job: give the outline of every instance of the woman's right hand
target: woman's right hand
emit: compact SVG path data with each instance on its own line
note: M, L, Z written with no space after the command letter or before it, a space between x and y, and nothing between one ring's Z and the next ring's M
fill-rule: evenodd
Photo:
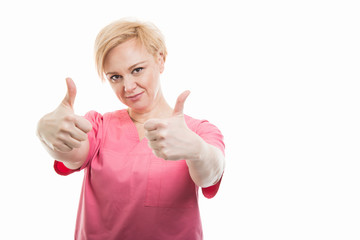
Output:
M54 111L47 114L41 118L38 124L37 133L41 141L53 151L66 153L71 151L75 148L80 148L82 142L87 140L87 133L92 130L92 126L90 122L83 117L75 115L74 112L73 107L76 95L76 86L71 78L66 78L67 88L67 94L61 103Z

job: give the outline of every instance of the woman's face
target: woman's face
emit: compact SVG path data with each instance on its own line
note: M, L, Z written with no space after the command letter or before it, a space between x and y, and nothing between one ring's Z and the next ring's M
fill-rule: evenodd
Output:
M160 75L164 69L164 61L161 54L155 57L147 51L147 50L140 42L135 39L131 39L112 49L105 58L104 69L106 76L110 83L112 88L119 100L133 110L140 112L144 112L149 111L156 106L156 104L163 97L160 88Z

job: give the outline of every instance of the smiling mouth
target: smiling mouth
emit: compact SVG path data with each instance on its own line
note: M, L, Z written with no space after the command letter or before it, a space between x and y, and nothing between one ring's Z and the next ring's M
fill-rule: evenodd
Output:
M131 96L129 96L125 98L132 99L136 98L142 94L144 93L142 92L139 93Z

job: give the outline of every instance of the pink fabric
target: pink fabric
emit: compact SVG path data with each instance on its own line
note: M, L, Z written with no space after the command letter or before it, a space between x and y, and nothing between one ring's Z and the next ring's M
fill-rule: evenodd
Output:
M84 178L79 205L75 235L75 239L82 240L98 240L127 239L131 240L144 239L175 240L179 239L196 240L202 239L202 229L198 204L198 188L191 179L185 160L175 161L166 161L156 157L148 146L146 137L140 142L137 131L126 110L119 110L103 116L93 110L84 116L93 124L93 130L88 133L90 148L87 160L79 170L68 170L61 162L55 161L54 167L58 174L65 175L84 169ZM206 141L224 151L223 137L218 129L207 121L200 121L185 115L187 126L199 135ZM213 198L219 189L220 180L216 185L201 190L206 198Z

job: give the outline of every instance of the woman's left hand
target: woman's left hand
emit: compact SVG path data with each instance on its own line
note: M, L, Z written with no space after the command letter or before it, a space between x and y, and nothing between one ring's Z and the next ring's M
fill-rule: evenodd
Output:
M201 142L201 138L187 127L184 117L183 110L185 101L190 93L190 91L184 91L178 98L171 118L163 119L151 119L145 122L144 126L145 130L145 135L148 140L148 144L152 149L154 154L158 157L167 160L179 160L184 159L189 160L194 159L199 157Z

